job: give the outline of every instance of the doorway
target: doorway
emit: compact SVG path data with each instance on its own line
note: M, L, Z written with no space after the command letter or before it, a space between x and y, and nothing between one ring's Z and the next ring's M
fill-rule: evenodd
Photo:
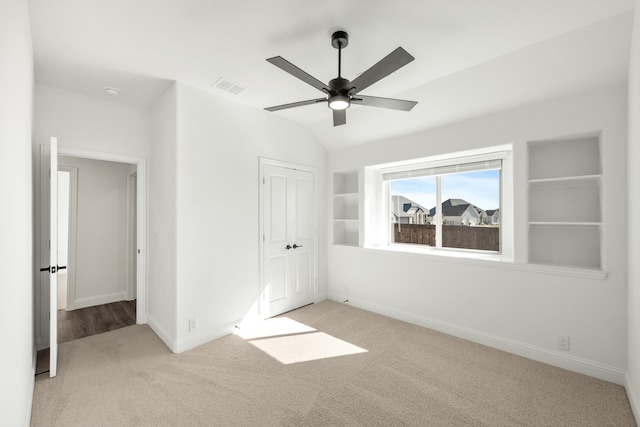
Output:
M136 324L136 254L135 220L136 216L136 165L125 163L58 155L58 257L60 264L68 268L58 273L58 305L57 316L58 344L80 338ZM96 268L101 266L109 266L109 268Z
M259 310L261 318L268 318L315 302L317 283L317 250L315 200L315 169L266 159L260 159L260 204L261 280L259 302Z
M118 155L114 154L62 148L58 150L58 155L73 158L125 163L130 167L129 174L123 178L125 187L132 185L130 180L131 170L135 175L133 182L135 189L135 207L132 211L128 209L127 218L122 226L133 231L135 236L130 245L130 254L136 259L127 261L120 269L128 271L127 277L133 276L135 280L131 282L134 289L125 291L126 297L132 294L136 301L135 316L135 323L147 323L147 307L146 272L147 264L146 249L147 245L146 204L146 159L138 157ZM37 235L43 249L37 253L37 263L46 262L46 253L48 253L48 243L47 208L49 199L47 162L45 158L41 158L41 165L38 169L40 185L37 189L37 211L40 218L38 223L43 225L36 230ZM49 287L47 275L41 274L38 278L37 285L39 290L36 294L36 336L37 348L41 350L49 347L49 303L51 299L48 291ZM75 240L74 229L69 229L69 263L73 265L74 257L71 243ZM103 263L91 267L97 272L110 267ZM69 286L73 280L74 270L72 268L67 276ZM86 295L78 294L81 303L86 302ZM71 208L68 215L73 216L78 210ZM71 171L70 186L73 186L74 179ZM130 203L130 197L124 203ZM47 152L45 145L43 153ZM72 191L69 198L73 198ZM67 294L71 292L69 287Z

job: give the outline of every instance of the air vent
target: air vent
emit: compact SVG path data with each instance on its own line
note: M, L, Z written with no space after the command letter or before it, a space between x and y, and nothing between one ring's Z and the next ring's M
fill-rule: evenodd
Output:
M245 88L240 86L234 82L225 78L221 78L214 82L211 86L230 93L237 95L242 92Z

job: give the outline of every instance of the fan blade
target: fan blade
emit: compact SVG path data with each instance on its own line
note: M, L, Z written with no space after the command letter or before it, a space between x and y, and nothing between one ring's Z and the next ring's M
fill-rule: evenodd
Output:
M273 112L274 111L282 110L285 109L298 107L322 102L326 102L328 100L325 98L317 98L319 99L315 99L302 101L276 106L265 108L265 110Z
M330 93L330 88L320 81L294 65L280 56L277 56L272 58L268 58L267 61L292 75L317 89L326 93Z
M333 110L333 119L334 127L346 124L346 110Z
M419 102L413 101L401 100L397 99L385 98L368 96L358 95L359 96L351 98L351 102L358 105L363 105L367 106L384 108L407 111L409 111Z
M415 59L412 55L405 51L402 47L399 47L356 78L351 84L352 88L355 88L354 94L359 92L370 86L409 63Z

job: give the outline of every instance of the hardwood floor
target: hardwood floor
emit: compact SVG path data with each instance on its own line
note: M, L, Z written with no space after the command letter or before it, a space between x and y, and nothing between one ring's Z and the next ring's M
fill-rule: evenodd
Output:
M136 324L136 300L130 301L122 301L70 311L62 310L58 310L58 344L89 336L94 335L132 325ZM37 352L36 376L41 373L48 372L49 358L49 348Z
M132 301L122 301L70 311L62 310L58 310L58 344L80 338L105 332L136 324L136 300Z

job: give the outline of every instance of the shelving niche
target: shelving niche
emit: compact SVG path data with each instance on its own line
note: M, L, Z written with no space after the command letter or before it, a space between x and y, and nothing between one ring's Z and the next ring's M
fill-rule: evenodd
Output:
M528 142L529 170L528 192L529 218L529 263L601 270L601 234L602 230L601 183L602 178L598 135L545 141Z
M358 190L359 184L358 175L358 171L347 171L349 172L333 173L333 240L334 244L353 246L359 246L360 215L359 210L359 194Z

